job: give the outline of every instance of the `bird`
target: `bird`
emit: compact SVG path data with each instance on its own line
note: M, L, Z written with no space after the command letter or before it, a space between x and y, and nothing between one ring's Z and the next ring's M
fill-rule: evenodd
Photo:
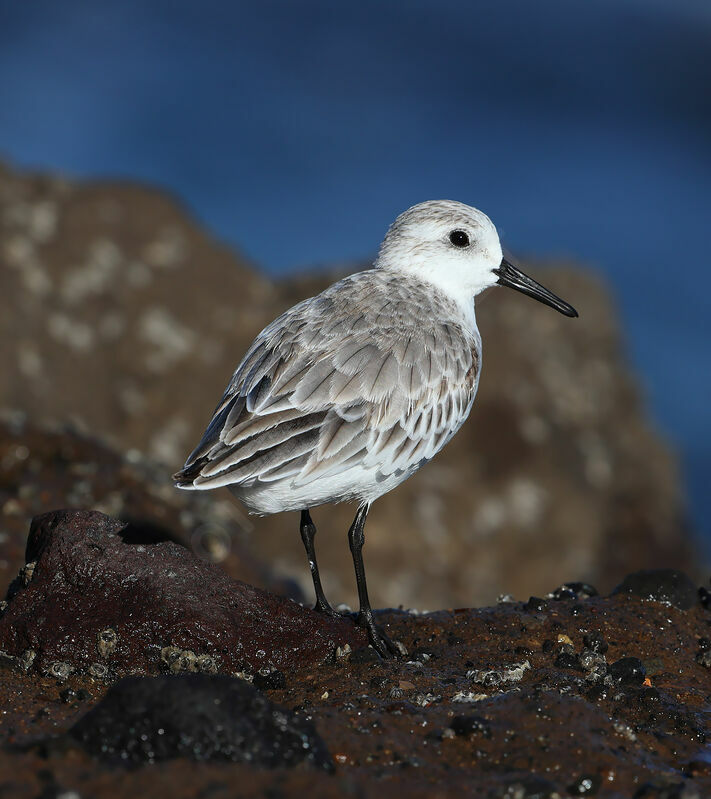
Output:
M403 650L376 623L368 595L363 555L365 521L373 502L414 474L445 446L469 416L478 387L482 362L482 340L476 324L475 297L490 286L506 286L529 296L572 318L579 315L574 308L505 259L497 231L489 217L474 207L446 199L418 203L399 215L388 229L371 268L349 275L283 313L260 332L237 367L201 439L173 480L179 489L202 490L227 486L251 513L262 515L290 511L300 511L300 533L307 556L316 597L315 611L340 616L328 602L321 583L315 548L316 529L310 510L325 503L357 502L357 510L348 534L360 605L355 621L366 630L369 643L381 658L399 657Z

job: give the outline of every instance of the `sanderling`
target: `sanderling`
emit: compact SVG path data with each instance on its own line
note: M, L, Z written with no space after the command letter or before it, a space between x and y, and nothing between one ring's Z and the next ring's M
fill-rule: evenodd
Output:
M449 441L468 416L476 394L481 368L481 338L476 324L474 297L489 286L500 285L512 287L574 318L576 310L504 259L497 231L487 216L478 210L452 200L419 203L400 215L388 230L373 268L347 277L283 313L257 336L232 378L198 446L174 478L180 488L204 490L227 485L252 513L267 514L292 510L301 511L300 530L312 573L318 611L334 614L321 585L314 544L316 531L309 508L328 502L357 501L358 511L348 533L360 603L358 622L367 629L370 643L383 658L399 650L376 625L368 597L362 552L366 517L373 501L411 476Z

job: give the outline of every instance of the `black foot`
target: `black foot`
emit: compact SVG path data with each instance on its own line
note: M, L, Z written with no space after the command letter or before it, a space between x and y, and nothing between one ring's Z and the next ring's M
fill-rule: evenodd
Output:
M329 603L325 600L317 599L316 603L313 609L315 612L322 613L333 618L343 618L343 615L331 607Z
M376 625L372 612L365 611L361 611L357 618L356 623L367 630L369 643L383 659L388 659L397 658L403 654L405 654L404 647L399 646L395 643Z

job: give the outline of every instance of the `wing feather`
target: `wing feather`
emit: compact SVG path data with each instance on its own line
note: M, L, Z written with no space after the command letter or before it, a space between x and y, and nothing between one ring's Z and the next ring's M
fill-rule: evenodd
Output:
M293 307L261 332L236 370L201 441L175 479L183 487L209 487L236 483L243 485L288 480L294 488L361 466L371 469L380 481L390 474L406 474L431 457L448 441L467 415L479 380L479 339L457 322L457 312L429 287L373 271L348 277L317 297Z

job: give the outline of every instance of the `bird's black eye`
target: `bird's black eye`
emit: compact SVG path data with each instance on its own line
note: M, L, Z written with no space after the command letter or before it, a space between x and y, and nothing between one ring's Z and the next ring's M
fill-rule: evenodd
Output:
M469 235L468 237L467 233L461 230L453 230L449 235L449 239L451 243L455 246L459 248L465 248L469 246L470 242Z

